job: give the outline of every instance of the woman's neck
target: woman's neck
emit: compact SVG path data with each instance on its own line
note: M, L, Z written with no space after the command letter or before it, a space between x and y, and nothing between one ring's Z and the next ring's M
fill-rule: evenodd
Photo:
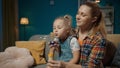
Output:
M91 29L85 28L83 28L79 27L79 33L84 34L88 33L90 30Z
M90 26L82 26L78 27L79 30L82 34L87 33L91 31L93 26L89 25Z
M88 34L89 34L90 30L86 29L79 28L79 39L83 40Z

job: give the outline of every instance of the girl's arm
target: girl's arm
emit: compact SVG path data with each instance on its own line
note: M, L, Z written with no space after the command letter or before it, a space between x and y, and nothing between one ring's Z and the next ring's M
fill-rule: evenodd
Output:
M48 58L49 60L53 60L55 50L59 52L59 43L58 43L54 41L53 41L49 43L49 47L50 49L48 54Z
M53 60L54 55L55 47L50 47L50 49L48 55L48 60Z
M74 63L75 64L76 62L77 64L80 58L80 47L78 42L76 38L72 38L70 44L70 46L72 50L73 58L68 62L70 63Z
M78 50L79 51L74 51L73 53L73 57L69 62L69 63L73 63L74 64L78 63L80 56L80 51Z

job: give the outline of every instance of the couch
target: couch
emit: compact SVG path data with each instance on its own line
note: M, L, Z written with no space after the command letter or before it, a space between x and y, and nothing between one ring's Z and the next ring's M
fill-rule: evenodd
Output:
M106 52L107 50L106 55L104 60L103 58L103 60L105 67L109 67L110 66L113 59L114 55L116 51L116 49L118 45L120 42L120 34L108 34L107 37L107 41L108 39L106 46ZM29 40L46 40L46 42L49 42L51 39L49 35L36 35L32 36ZM46 44L45 53L46 61L48 57L47 56L49 50L48 45L49 44ZM32 67L34 68L45 68L45 64L41 64L43 65L38 65ZM56 57L55 56L55 58L56 58Z
M118 45L120 48L120 34L108 34L107 36L106 45L106 49L105 56L103 60L103 63L105 67L110 67L108 68L115 67L117 68L114 64L113 62L115 57L116 57L115 53L116 55L116 50L118 53L117 49L118 51Z
M103 60L105 67L110 66L111 63L109 63L113 61L112 60L116 51L117 46L120 42L120 34L109 34L107 35L108 43L105 45L107 45L106 50L107 51L106 54L105 59L103 59ZM33 41L44 40L46 41L45 52L45 56L47 62L48 58L48 56L47 58L49 49L48 45L48 43L51 39L52 40L50 35L36 35L32 36L29 40L29 41ZM37 65L35 65L31 68L45 68L46 66L46 64L41 64ZM56 56L53 58L58 58ZM112 46L109 46L110 45ZM110 56L111 56L111 57L110 58Z

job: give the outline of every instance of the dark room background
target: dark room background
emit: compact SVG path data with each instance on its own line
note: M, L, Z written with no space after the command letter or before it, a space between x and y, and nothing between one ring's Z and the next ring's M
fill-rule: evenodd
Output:
M2 18L3 13L2 10L3 8L2 3L3 5L2 1L10 2L13 3L15 1L18 3L16 7L15 12L17 9L16 16L17 14L15 21L16 19L15 23L17 23L18 27L18 39L16 39L22 41L25 40L29 40L29 39L31 36L39 34L40 35L44 34L46 35L50 33L51 31L52 33L52 24L55 18L59 16L66 15L64 14L68 14L72 15L73 19L73 27L77 26L74 24L76 24L75 17L77 12L78 6L78 0L4 0L0 0L0 48L2 48L3 34L4 30L2 25L4 24L3 21L3 16ZM102 7L106 6L110 5L108 6L113 6L114 8L114 24L113 22L114 28L114 32L112 33L116 34L120 34L120 18L119 20L120 16L120 0L100 0L99 6L100 5ZM20 24L20 19L23 17L27 17L29 19L29 23L28 25L24 26ZM7 39L8 43L12 43L9 41L13 38L11 36L8 40ZM25 26L25 31L24 32L24 28ZM7 26L11 27L10 25ZM11 16L10 16L11 18L13 17ZM15 41L11 42L14 43L14 42ZM6 43L6 38L5 41Z
M1 47L2 43L2 0L0 0L0 50L2 49L2 45Z
M75 16L78 6L78 1L76 0L19 0L19 20L22 17L27 17L29 20L29 24L25 26L25 40L28 40L32 35L41 34L49 34L52 30L52 24L55 18L62 15L69 14L73 16L73 28L75 25ZM20 26L19 29L20 29L19 32L19 38L20 40L24 40L24 26L22 25L18 25ZM53 3L50 2L53 1Z
M25 30L25 40L28 40L32 35L41 34L49 34L52 30L52 26L53 20L57 17L65 14L69 14L73 16L73 27L75 27L75 16L77 12L78 6L78 0L34 0L36 1L32 0L20 0L18 1L19 11L19 20L22 17L27 17L29 19L29 23L30 24L26 25ZM103 7L109 5L114 7L114 32L112 33L119 34L120 32L120 19L119 21L120 15L119 13L120 9L119 5L120 1L118 0L100 0L101 2L99 3L101 7ZM24 26L19 24L19 40L24 40ZM51 1L54 1L53 5L52 3L51 5Z

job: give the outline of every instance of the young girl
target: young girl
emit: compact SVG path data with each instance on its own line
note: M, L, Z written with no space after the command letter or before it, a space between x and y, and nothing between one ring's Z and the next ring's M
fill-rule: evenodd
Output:
M80 55L79 51L80 49L79 44L76 38L71 35L72 33L71 23L72 21L72 17L68 15L64 15L66 16L56 18L53 24L53 32L56 38L57 37L59 39L59 43L51 44L50 49L49 56L53 55L56 48L58 50L59 48L59 55L58 60L59 60L71 63L77 63L79 60L79 55Z

